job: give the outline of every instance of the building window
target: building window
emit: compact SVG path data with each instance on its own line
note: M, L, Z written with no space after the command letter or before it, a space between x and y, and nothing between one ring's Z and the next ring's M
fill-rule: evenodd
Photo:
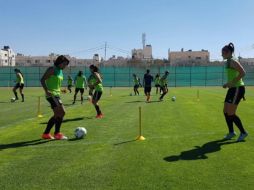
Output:
M4 55L7 57L7 54Z
M201 60L203 58L199 57L196 57L196 60Z
M31 63L31 60L27 60L27 63Z
M35 60L35 63L40 63L40 60Z
M49 63L52 61L50 60L45 61L48 63Z

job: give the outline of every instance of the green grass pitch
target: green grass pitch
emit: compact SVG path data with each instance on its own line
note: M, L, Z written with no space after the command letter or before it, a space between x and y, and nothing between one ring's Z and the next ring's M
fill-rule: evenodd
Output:
M236 143L236 139L228 141L222 141L223 136L228 132L222 111L226 90L218 87L202 88L193 87L191 88L171 88L169 93L163 102L157 102L158 98L155 94L153 89L152 103L144 103L143 91L140 96L129 96L132 88L113 88L111 97L107 87L100 102L101 108L105 115L104 119L95 119L95 108L86 100L82 106L78 100L75 105L71 105L73 94L63 94L62 98L66 109L66 116L62 128L62 132L71 139L67 141L53 141L41 140L40 137L52 112L44 97L42 88L24 88L26 103L16 102L11 104L10 99L13 95L10 88L0 88L0 190L28 190L32 189L39 190L51 189L62 190L68 189L101 190L177 190L182 189L187 190L215 190L226 189L245 190L254 188L254 129L253 116L254 100L252 87L247 87L246 92L247 101L239 103L238 114L249 134L245 142ZM142 106L142 122L144 141L134 141L138 134L138 106ZM85 127L89 133L83 140L74 140L73 130L77 127ZM38 96L42 96L41 105L42 118L37 118L37 112ZM197 101L197 92L199 88L200 101ZM171 96L176 96L176 102L171 101Z

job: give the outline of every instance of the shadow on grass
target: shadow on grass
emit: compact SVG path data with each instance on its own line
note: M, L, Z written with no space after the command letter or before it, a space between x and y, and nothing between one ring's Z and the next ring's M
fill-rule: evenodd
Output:
M128 102L124 102L127 103L133 103L146 102L144 101L132 101Z
M86 119L93 119L93 117L77 117L79 118L65 119L64 118L63 123L69 122L78 121ZM47 124L47 122L42 122L39 124Z
M137 141L135 138L134 140L123 141L123 142L113 144L116 146L124 144L133 142Z
M0 101L0 103L12 103L9 101Z
M75 138L68 139L68 141L77 141L84 140L84 138L77 138L73 137Z
M208 159L207 154L219 151L221 150L221 146L231 144L238 143L235 141L229 141L222 139L223 140L219 140L208 142L204 144L200 147L201 146L195 146L195 148L193 149L181 152L180 155L175 155L169 156L164 158L165 161L169 162L173 162L181 160L195 160L204 159Z
M26 141L18 142L7 144L0 144L0 151L5 149L16 148L31 146L33 146L43 144L48 142L51 140L47 140L37 139L36 140Z

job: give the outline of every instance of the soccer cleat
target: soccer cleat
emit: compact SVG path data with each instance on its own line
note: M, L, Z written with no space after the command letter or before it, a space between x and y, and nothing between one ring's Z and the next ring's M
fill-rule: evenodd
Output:
M66 140L69 138L65 136L61 133L56 133L58 134L54 134L54 138L57 140Z
M248 135L247 131L246 133L241 133L237 140L239 142L244 141L244 140Z
M98 119L102 119L104 115L102 114L100 114L95 117Z
M229 140L236 136L236 133L234 132L230 133L228 133L224 138L225 140Z
M42 134L42 138L45 139L54 139L54 138L50 133L46 134L44 134L46 133Z

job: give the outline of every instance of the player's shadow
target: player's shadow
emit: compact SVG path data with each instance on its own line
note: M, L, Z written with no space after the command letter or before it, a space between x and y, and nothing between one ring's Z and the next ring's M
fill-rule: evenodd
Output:
M26 141L18 142L7 144L0 144L0 151L5 149L16 148L31 146L34 146L42 144L49 142L48 140L36 139L37 140Z
M93 117L76 117L78 118L65 119L64 118L63 123L71 122L78 121L86 119L93 119ZM39 124L47 124L47 122L42 122Z
M204 159L208 159L208 158L207 154L219 151L221 150L221 146L226 145L237 143L237 141L229 141L222 139L223 140L219 140L208 142L206 143L201 146L195 146L195 148L193 149L181 152L180 155L175 155L169 156L164 158L165 161L169 162L173 162L181 160L195 160Z
M124 102L127 103L137 103L144 102L146 101L142 101L138 100L139 101L134 101Z
M0 101L0 103L10 103L10 101Z

